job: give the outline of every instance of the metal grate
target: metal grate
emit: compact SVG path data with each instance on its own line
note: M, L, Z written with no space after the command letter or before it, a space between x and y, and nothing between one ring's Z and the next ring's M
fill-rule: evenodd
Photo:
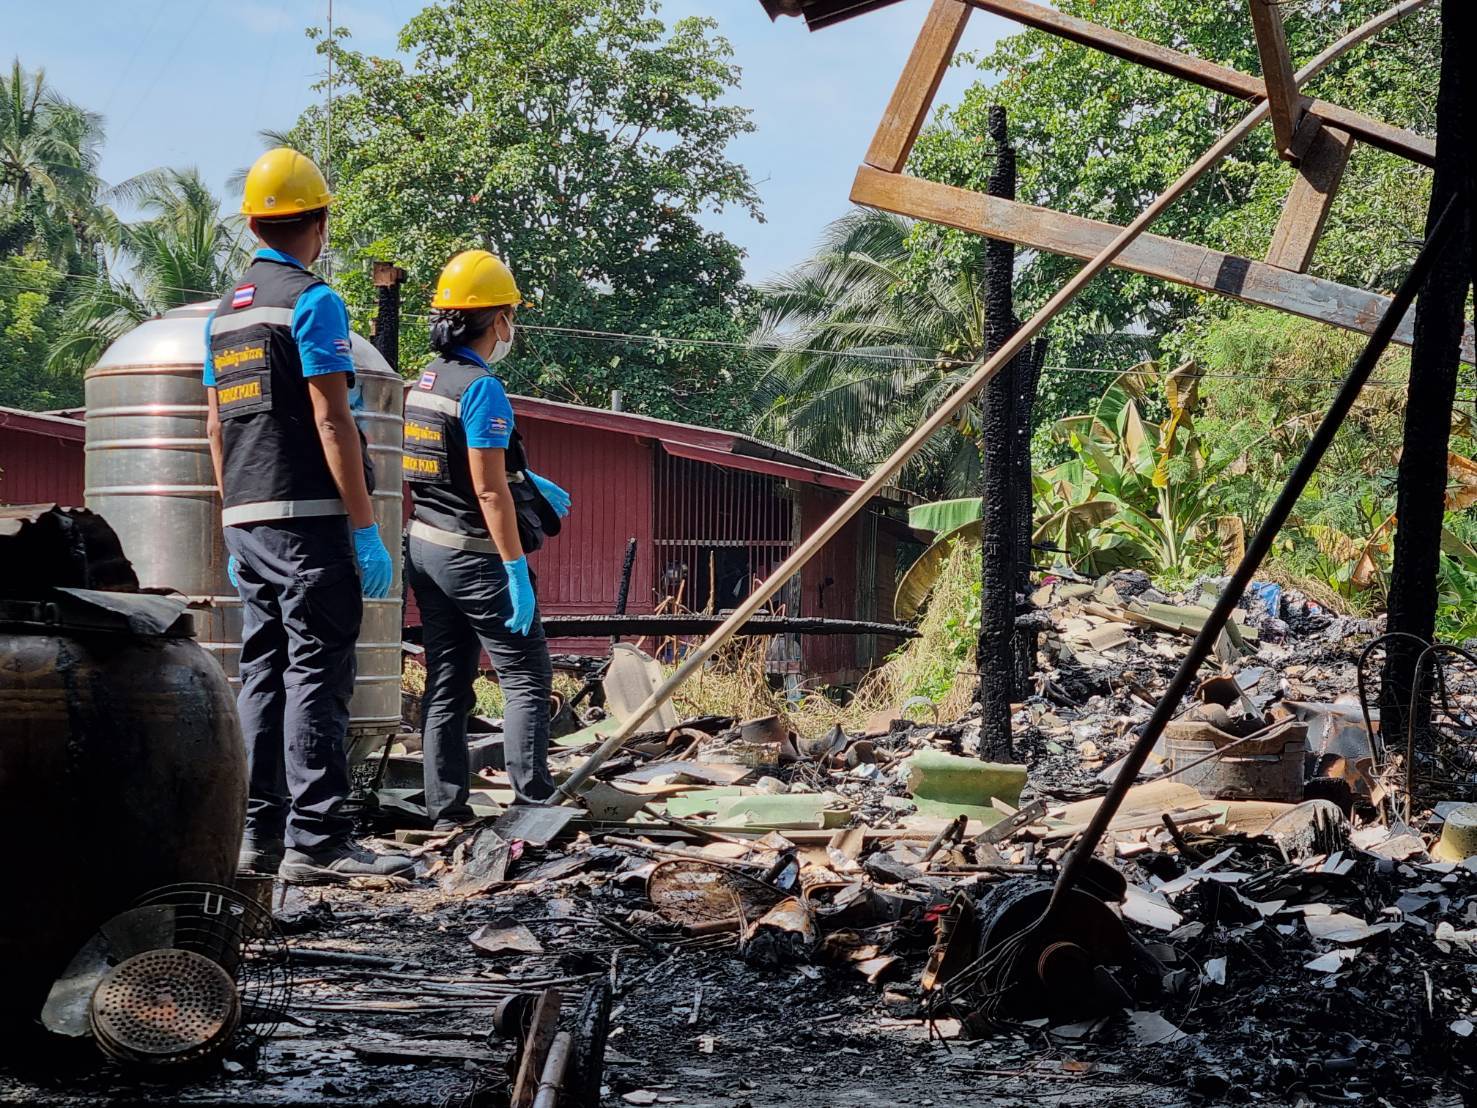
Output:
M656 455L653 524L653 594L659 607L666 600L668 609L717 612L735 607L788 556L793 546L792 501L783 481L762 475L734 470L676 457L659 450Z
M139 902L139 906L165 905L173 911L174 947L204 956L222 967L234 980L241 1007L240 1040L249 1047L269 1037L286 1016L292 993L292 971L289 947L269 911L231 889L205 883L170 885L151 893Z
M88 1013L97 1044L110 1056L123 1062L185 1062L203 1057L230 1038L241 1017L241 1004L235 984L224 968L205 955L182 949L166 948L139 953L110 970L96 988Z

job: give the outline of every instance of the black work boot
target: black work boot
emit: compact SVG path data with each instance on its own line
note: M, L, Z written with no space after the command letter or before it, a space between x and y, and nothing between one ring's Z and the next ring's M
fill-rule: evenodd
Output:
M238 856L237 872L241 874L272 876L276 875L284 857L284 842L280 839L259 841L244 837Z
M395 854L378 854L352 842L344 842L310 853L291 848L286 850L278 872L283 881L295 884L345 884L357 877L413 876L414 860L408 856Z

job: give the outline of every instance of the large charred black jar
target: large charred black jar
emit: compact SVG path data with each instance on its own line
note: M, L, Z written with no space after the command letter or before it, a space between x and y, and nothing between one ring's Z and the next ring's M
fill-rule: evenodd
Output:
M0 837L10 858L0 912L0 1027L16 1028L36 1019L51 984L97 927L149 891L174 882L231 883L243 824L246 788L244 747L230 687L218 662L194 640L183 598L51 586L26 599L0 597Z

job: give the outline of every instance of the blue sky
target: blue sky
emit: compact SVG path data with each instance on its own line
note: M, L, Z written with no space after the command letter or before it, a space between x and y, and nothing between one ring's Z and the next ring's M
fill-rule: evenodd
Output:
M105 115L108 137L101 171L111 183L153 167L196 165L216 189L259 152L258 130L291 125L307 101L322 64L302 30L324 19L327 0L5 0L5 50L31 69L42 67L60 92ZM733 45L744 83L735 100L752 109L756 131L732 145L731 156L748 167L761 195L766 222L760 224L738 212L706 219L746 250L748 275L756 282L805 258L826 222L844 212L849 184L929 5L927 0L910 0L812 35L797 18L771 24L758 0L664 0L660 13L667 21L695 14L713 17ZM422 6L417 0L334 0L335 21L350 28L359 50L393 53L397 29ZM961 48L984 49L1014 26L996 17L974 12ZM955 99L977 74L955 69L945 81L940 100Z

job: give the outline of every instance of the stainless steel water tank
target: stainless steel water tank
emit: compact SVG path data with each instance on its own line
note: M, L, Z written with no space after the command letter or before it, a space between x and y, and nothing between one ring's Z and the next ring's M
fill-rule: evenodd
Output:
M215 306L212 302L181 307L144 323L112 344L86 376L86 504L113 525L144 586L171 588L189 596L197 609L197 631L201 644L217 656L234 685L237 681L241 625L240 602L226 575L220 511L206 432L206 395L201 383L205 321ZM357 378L356 416L367 438L376 473L375 514L386 548L392 552L395 570L390 596L367 601L357 654L358 674L350 712L355 751L365 755L398 729L400 714L402 586L400 558L403 511L401 471L403 382L368 341L353 335L353 356Z

